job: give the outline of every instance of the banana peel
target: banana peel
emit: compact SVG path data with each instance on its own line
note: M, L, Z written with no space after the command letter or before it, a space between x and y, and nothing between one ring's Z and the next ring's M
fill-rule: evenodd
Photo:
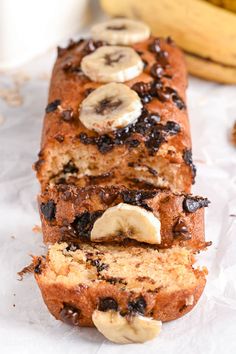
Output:
M101 5L105 12L112 16L124 16L138 19L147 23L151 28L153 34L159 36L171 36L175 41L186 53L186 59L188 67L190 73L206 79L226 83L236 83L236 14L216 6L203 0L136 0L100 0Z

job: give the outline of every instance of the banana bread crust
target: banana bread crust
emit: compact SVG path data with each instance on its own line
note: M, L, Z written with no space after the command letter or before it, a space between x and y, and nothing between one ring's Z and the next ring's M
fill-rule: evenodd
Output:
M38 178L43 188L50 182L57 183L64 179L67 183L72 182L80 186L96 183L96 175L100 185L123 184L128 187L135 188L146 188L156 186L162 186L176 190L189 192L195 176L195 168L192 162L190 133L185 101L185 92L187 84L185 64L181 51L169 40L151 38L146 41L131 46L139 53L146 65L144 72L137 77L125 83L136 90L143 100L144 114L155 114L161 119L156 127L160 141L147 142L150 132L144 122L139 123L139 130L131 133L128 138L100 135L85 128L79 119L79 108L82 101L92 89L99 87L101 83L93 82L83 74L80 68L80 62L83 56L93 51L101 44L90 40L85 41L73 42L65 49L60 49L53 71L49 93L48 104L45 115L39 160L35 164ZM151 97L149 90L143 84L151 82L158 85L157 96L145 103L145 97ZM161 78L154 77L152 73L153 64L162 64L164 69ZM167 60L159 57L155 50L157 43L162 53L167 53ZM83 167L77 160L89 161ZM140 169L142 169L142 178L140 178ZM140 123L144 124L142 125L140 134ZM133 86L138 83L138 88ZM173 171L168 167L173 166Z
M52 187L48 187L38 198L44 241L47 245L62 241L72 241L74 242L89 241L90 236L89 232L86 236L79 234L76 230L76 226L77 218L83 215L88 217L92 223L108 208L123 202L143 207L153 212L161 222L161 244L157 247L164 248L170 247L176 243L196 249L201 249L208 245L205 241L204 236L204 206L208 206L208 200L203 198L185 194L174 194L169 191L157 190L149 191L135 190L129 190L124 187L107 187L91 186L79 189L75 186L67 185L60 185ZM197 208L190 212L186 207L186 201L199 203ZM84 224L84 228L92 228L88 224Z

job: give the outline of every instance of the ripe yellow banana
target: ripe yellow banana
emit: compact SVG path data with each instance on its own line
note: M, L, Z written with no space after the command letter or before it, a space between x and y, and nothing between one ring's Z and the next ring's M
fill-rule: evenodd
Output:
M102 7L109 15L116 16L125 16L138 19L144 21L150 26L153 33L158 36L166 36L170 35L176 42L187 54L186 56L189 72L200 77L225 83L236 83L236 14L211 4L203 0L132 0L100 0Z
M215 5L226 9L230 11L236 12L236 1L234 0L205 0Z

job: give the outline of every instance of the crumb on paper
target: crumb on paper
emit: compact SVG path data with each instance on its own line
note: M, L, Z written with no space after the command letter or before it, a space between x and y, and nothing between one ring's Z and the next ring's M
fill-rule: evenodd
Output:
M236 121L235 121L232 128L231 137L231 142L236 148Z
M17 280L22 281L25 275L27 274L31 274L34 270L34 263L32 262L31 264L23 268L21 271L17 272L17 273L20 278Z
M20 93L19 88L10 88L12 89L6 88L0 88L0 98L2 98L9 106L16 107L20 106L23 102L23 98Z
M11 75L12 80L13 84L13 87L9 88L4 87L0 87L0 98L2 98L9 106L13 107L17 107L22 105L23 103L23 98L20 92L21 88L21 86L31 78L28 75L23 72L20 71L16 73Z
M11 239L15 239L17 238L13 235L11 235Z
M36 233L42 233L42 228L38 225L34 225L34 227L32 229L33 232Z

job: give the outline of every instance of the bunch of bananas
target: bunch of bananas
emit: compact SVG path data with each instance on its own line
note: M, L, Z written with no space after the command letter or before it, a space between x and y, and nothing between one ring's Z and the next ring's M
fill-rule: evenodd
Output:
M134 0L100 0L101 5L105 12L112 16L124 16L138 19L147 23L151 28L153 33L158 36L171 36L185 53L188 69L191 74L207 79L223 83L236 84L236 13L236 0Z

